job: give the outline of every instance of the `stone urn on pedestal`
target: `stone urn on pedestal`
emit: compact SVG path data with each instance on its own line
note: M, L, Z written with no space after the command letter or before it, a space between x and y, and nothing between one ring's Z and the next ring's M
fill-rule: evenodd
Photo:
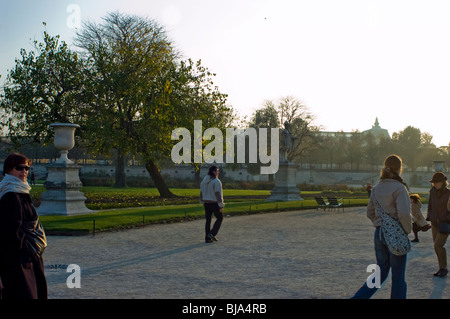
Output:
M85 205L86 198L80 190L82 186L79 176L79 170L81 166L77 165L68 158L68 152L75 146L74 134L79 125L66 123L55 123L50 125L55 131L54 142L55 147L60 153L59 159L55 162L47 166L48 176L44 185L47 190L42 194L41 203L37 210L40 215L71 215L93 213Z

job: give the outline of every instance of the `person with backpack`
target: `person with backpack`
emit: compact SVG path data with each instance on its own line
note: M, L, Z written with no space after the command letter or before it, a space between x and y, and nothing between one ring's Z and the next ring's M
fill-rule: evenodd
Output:
M401 177L402 169L402 159L398 156L394 154L389 156L385 159L384 166L381 171L379 183L373 188L367 208L367 216L371 221L375 228L374 239L375 257L379 267L380 285L386 280L390 271L392 271L391 299L406 299L407 289L405 278L407 254L401 255L397 255L390 251L385 238L390 235L383 232L382 225L382 219L377 208L377 204L392 218L399 221L404 232L408 234L412 231L411 207L409 195L406 185ZM375 285L371 286L366 282L355 294L351 299L370 299L380 287Z

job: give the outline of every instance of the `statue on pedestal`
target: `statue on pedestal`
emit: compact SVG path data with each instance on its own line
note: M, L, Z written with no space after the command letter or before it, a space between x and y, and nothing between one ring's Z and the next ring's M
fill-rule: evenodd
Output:
M293 138L290 129L290 123L286 121L284 124L285 128L285 129L282 130L281 135L280 159L280 162L284 161L288 161L287 155L289 151L292 151L293 147Z
M271 192L271 196L266 201L295 201L302 200L299 189L296 186L296 180L297 164L288 161L288 153L294 149L294 142L296 138L292 136L290 123L286 121L284 124L284 128L281 133L280 158L280 164L278 172L275 175L275 185Z

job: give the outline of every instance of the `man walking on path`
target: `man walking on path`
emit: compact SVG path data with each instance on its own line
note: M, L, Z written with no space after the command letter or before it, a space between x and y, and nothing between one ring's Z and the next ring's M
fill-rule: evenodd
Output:
M204 204L205 210L205 216L206 220L205 227L205 242L210 243L217 240L216 236L221 226L223 219L222 213L224 205L223 199L222 184L218 178L219 174L219 168L216 166L211 166L207 174L202 181L200 187L200 201ZM211 222L213 212L216 220L211 230Z

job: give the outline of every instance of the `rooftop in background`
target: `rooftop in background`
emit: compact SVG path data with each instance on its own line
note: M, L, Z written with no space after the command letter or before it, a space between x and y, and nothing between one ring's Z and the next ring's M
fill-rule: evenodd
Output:
M391 137L387 130L380 127L378 119L378 117L377 117L374 124L371 129L362 132L365 134L371 133L375 138L385 137L390 139Z
M370 133L377 139L384 137L390 139L391 139L391 137L388 131L380 126L379 124L378 117L377 117L374 124L371 129L366 130L361 133L366 134ZM351 132L337 131L320 131L321 136L326 136L335 137L339 135L343 135L348 138L350 138L356 131Z

